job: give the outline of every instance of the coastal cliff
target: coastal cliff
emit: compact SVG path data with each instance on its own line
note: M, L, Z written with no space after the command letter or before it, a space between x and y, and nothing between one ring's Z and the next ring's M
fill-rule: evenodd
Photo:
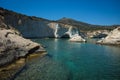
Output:
M80 30L77 30L77 27L65 24L60 23L53 21L48 20L46 19L28 16L20 14L10 11L6 10L7 9L0 8L0 15L2 18L4 23L8 25L8 26L5 27L8 28L14 28L18 30L22 35L23 37L30 38L40 38L45 37L43 38L48 37L61 37L65 35L65 34L69 29L70 27L71 29L71 34L72 34L76 31L74 30L78 31ZM68 35L70 35L69 33ZM12 26L14 27L11 27ZM58 35L60 36L57 36Z
M7 18L3 16L7 14L3 12L5 11L0 10L0 13L4 13L5 14L0 14L0 67L4 65L8 64L17 59L21 57L26 57L28 54L38 51L42 52L46 50L39 44L31 41L31 40L23 38L21 35L21 34L16 28L11 26L12 25L5 23L9 20L7 19L4 18ZM10 21L13 22L10 20L8 21Z
M18 13L8 10L1 8L0 9L0 17L1 15L3 22L7 25L3 25L8 29L15 28L17 30L21 33L23 37L30 38L44 38L53 37L51 38L60 37L58 38L65 37L70 37L70 34L74 34L77 33L81 36L84 37L81 35L81 31L99 30L107 30L105 29L111 30L115 28L116 27L115 25L110 27L111 26L106 27L106 26L93 25L86 23L82 22L67 18L63 18L59 20L55 21L45 19L36 17L34 16L28 16ZM72 33L69 33L70 32Z
M82 38L88 37L86 38L103 38L107 36L111 30L115 29L118 25L106 26L94 25L78 21L77 21L73 19L67 18L63 18L59 20L55 21L45 19L36 17L34 16L28 16L18 13L8 10L1 8L0 9L0 15L2 23L0 25L4 26L4 28L9 29L14 29L19 31L23 37L28 38L70 38L72 40L78 39L84 41L86 40ZM75 38L76 36L73 35L79 35ZM74 36L74 38L72 37Z
M26 57L30 54L34 53L38 53L37 52L41 54L39 55L45 55L42 53L47 51L42 47L42 45L31 41L31 40L23 38L21 32L18 31L17 28L12 26L13 25L7 24L7 21L16 22L11 20L10 19L12 18L4 19L7 18L3 16L6 15L6 12L4 15L4 11L2 10L0 10L0 80L7 80L11 78L21 69L22 69L22 66L23 68L26 60ZM21 23L21 21L18 22Z

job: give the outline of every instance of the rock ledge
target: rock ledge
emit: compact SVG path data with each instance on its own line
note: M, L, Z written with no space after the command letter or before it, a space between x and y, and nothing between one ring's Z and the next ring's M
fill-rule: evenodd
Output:
M33 42L32 41L28 39L24 39L24 38L20 36L16 33L15 32L14 30L8 30L4 29L6 30L0 30L0 66L2 66L6 64L10 63L16 59L20 58L21 57L25 57L29 54L34 52L38 50L38 51L42 52L46 51L45 50L40 44Z

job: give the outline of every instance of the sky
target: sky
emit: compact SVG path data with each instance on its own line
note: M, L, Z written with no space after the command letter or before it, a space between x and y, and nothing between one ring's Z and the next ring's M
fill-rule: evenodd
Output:
M31 16L34 16L44 18L51 20L57 20L63 18L63 17L70 18L80 21L85 22L90 24L105 25L111 25L120 24L120 0L0 0L0 7L14 11L20 13Z

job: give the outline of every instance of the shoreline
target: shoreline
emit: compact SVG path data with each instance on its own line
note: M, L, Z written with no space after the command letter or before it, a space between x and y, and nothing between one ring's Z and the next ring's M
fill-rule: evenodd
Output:
M100 45L104 45L111 46L120 47L120 44L116 44L108 43L96 42L96 44Z

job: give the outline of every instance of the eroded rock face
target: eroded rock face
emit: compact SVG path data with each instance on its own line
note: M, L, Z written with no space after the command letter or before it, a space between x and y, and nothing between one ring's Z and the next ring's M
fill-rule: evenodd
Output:
M115 29L108 34L108 36L98 41L97 43L104 44L109 44L116 45L120 45L120 27L119 27Z
M50 23L48 24L51 29L52 27L54 36L56 38L66 37L71 38L73 35L78 34L79 34L79 33L78 29L73 26L69 25L68 25L57 23L51 22L53 23Z
M81 36L79 34L80 33L76 26L72 26L68 24L65 24L57 22L47 20L43 20L38 18L26 16L19 14L13 13L15 12L10 12L6 10L2 9L4 10L0 10L3 12L0 12L2 15L1 19L3 23L4 22L6 25L7 23L7 28L11 28L9 29L13 28L10 26L14 26L15 29L19 31L22 35L23 37L32 38L46 38L44 37L50 38L48 37L57 38L63 38L61 37L68 38L72 38L73 36L73 35L77 34L80 36L79 39L79 41ZM78 36L77 37L78 39Z
M63 34L64 35L65 32L67 32L68 28L64 28L63 25L57 24L59 23L52 22L47 25L54 31L52 32L54 37L56 38L60 38Z
M54 37L57 38L70 38L69 41L74 42L85 42L86 40L82 38L79 34L78 28L77 30L74 26L62 24L54 23L50 23L49 26L53 29L54 33Z
M19 58L20 57L25 57L25 56L38 50L41 51L45 51L43 47L40 46L42 45L33 42L27 39L22 38L22 37L17 35L15 32L16 31L10 30L0 30L0 66L4 65L13 61L14 60Z
M79 29L77 29L77 27L73 25L65 24L55 21L52 21L40 18L27 16L26 15L22 15L14 12L3 9L0 9L0 14L1 18L0 20L7 25L6 27L11 29L12 27L10 26L12 26L21 33L23 37L30 38L46 38L44 37L50 38L48 37L57 38L66 37L71 38L71 36L77 33L79 33Z

